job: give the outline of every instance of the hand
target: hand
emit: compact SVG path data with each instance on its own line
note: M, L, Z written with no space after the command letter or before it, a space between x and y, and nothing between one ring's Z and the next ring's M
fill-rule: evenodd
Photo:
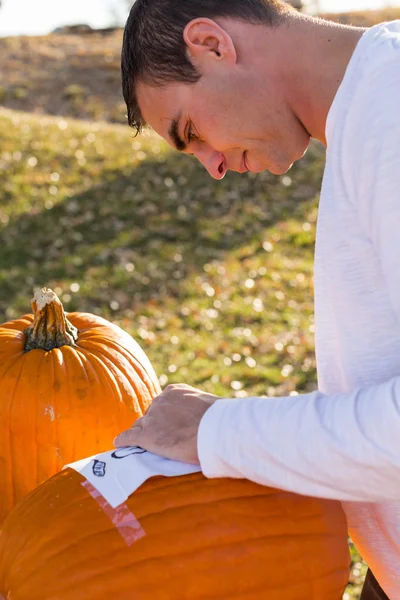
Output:
M164 457L171 459L193 464L199 464L197 448L197 438L200 421L207 410L219 397L206 393L185 384L171 384L161 394L154 399L143 417L137 420L131 428L117 436L114 441L115 447L132 446L137 446Z

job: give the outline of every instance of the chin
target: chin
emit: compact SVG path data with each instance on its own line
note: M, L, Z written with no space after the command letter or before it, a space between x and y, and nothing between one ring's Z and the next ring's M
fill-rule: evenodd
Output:
M307 147L302 149L294 156L288 157L284 160L270 164L267 168L272 174L277 175L283 175L289 171L292 167L294 163L301 159L306 153L308 148L308 144Z
M252 161L252 157L251 155L247 157L247 166L252 173L259 173L267 171L274 175L280 176L285 174L292 168L293 164L302 158L305 154L308 148L309 138L308 138L307 143L302 145L297 148L297 151L293 148L291 152L283 152L274 156L265 156L266 160L258 161Z
M283 163L278 163L270 164L263 169L264 171L267 170L272 174L278 176L283 175L289 171L293 165L295 161L291 162Z
M274 160L252 161L247 160L247 165L250 172L254 174L262 173L267 171L274 175L282 175L286 173L292 166L294 161L289 161L289 157L285 157L286 160Z
M293 165L293 163L290 164L286 166L274 166L268 169L270 173L271 173L274 175L283 175L289 171Z

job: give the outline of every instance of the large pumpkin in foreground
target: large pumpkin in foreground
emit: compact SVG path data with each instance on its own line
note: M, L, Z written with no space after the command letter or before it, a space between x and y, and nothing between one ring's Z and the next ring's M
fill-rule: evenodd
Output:
M148 480L117 509L113 509L81 475L69 468L58 474L31 493L6 519L0 533L0 598L14 600L341 600L349 575L349 557L345 516L339 503L309 498L260 486L245 480L207 479L198 473L176 477L154 477Z
M32 304L35 315L27 315L0 326L0 523L11 508L36 486L60 470L66 464L108 449L115 435L127 428L143 413L160 390L158 381L150 362L142 349L126 332L104 319L91 314L71 313L66 316L60 301L52 291L44 289L36 294Z

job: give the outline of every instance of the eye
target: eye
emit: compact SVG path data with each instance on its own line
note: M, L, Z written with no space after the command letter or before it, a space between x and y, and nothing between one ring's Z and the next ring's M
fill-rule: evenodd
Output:
M189 123L189 126L187 132L187 139L188 143L192 142L199 139L199 138L195 131L194 131L192 123Z

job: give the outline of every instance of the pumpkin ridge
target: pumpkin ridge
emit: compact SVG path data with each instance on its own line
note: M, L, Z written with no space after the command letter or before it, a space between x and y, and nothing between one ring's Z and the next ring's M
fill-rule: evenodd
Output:
M107 354L102 352L100 348L95 350L93 349L86 349L90 354L90 356L97 359L99 364L106 363L118 371L119 375L123 377L126 382L129 381L131 387L135 390L136 399L143 413L150 404L151 400L154 396L154 390L150 389L145 380L141 378L140 373L138 373L133 364L132 364L127 361L128 365L134 370L138 381L133 380L127 376L126 371L121 369L120 366L113 362ZM143 406L143 394L138 387L139 382L145 385L149 398L145 400L147 405ZM117 378L110 371L110 374L115 382L120 396L122 396L121 392L121 388L118 384ZM150 377L146 370L146 375L150 380ZM138 401L141 397L141 402Z
M148 358L139 344L127 332L123 330L118 326L114 325L114 329L112 331L116 336L109 336L109 343L116 346L114 349L116 349L132 357L143 366L145 370L145 366L137 357L131 350L130 348L124 345L121 341L126 339L129 343L129 346L133 345L135 350L138 349L142 355L147 364L151 364Z
M15 361L21 360L25 354L24 345L25 337L22 331L18 329L13 329L13 330L0 327L0 380L5 375L12 366Z
M69 546L68 553L71 551L73 552L75 547L79 548L83 541L92 540L96 541L96 537L101 534L107 533L109 530L108 522L107 525L103 530L99 529L96 531L86 535L75 542L71 542ZM66 551L65 549L59 550L56 549L52 554L46 552L46 558L47 562L51 562L55 557L62 555L62 553ZM80 564L80 559L77 557L77 564ZM45 541L45 545L47 548L47 544ZM108 519L108 517L105 518Z
M36 455L35 460L32 461L32 465L34 465L35 469L35 479L38 480L39 466L39 453L36 444L33 451ZM37 409L34 415L34 419L35 437L37 440L38 436L38 426ZM40 373L40 369L42 362L43 358L43 354L39 354L39 360L37 366L37 372ZM35 395L35 407L36 405L36 396L37 386L35 386L33 391Z
M6 369L5 371L1 370L0 381L7 375L9 371L14 365L14 364L20 360L24 360L23 359L26 353L22 352L21 353L14 355L13 356L14 360L10 360L8 365L6 362Z
M201 549L207 550L213 548L222 548L226 546L238 545L249 540L255 542L268 538L268 540L279 540L289 538L299 540L304 539L308 540L320 537L325 539L329 537L335 538L334 534L328 535L322 533L306 531L293 533L290 531L273 534L269 533L266 535L258 535L255 533L254 537L250 537L249 533L246 531L246 538L238 538L233 541L231 540L224 543L216 543L210 542L210 546L202 545ZM162 509L157 508L154 512L142 514L136 517L139 522L149 518L160 516L162 517L164 513L170 513L171 523L171 528L176 530L176 523L179 519L180 507L174 508ZM224 499L219 502L210 500L209 502L197 503L190 503L184 507L194 509L210 504L217 506L218 504L224 504ZM186 555L198 552L199 548L196 548L190 551L186 549L180 552L168 554L170 556L178 557L182 554ZM152 559L159 559L161 555L152 554ZM135 565L148 559L135 561ZM177 513L175 522L173 513L176 511ZM164 525L164 531L168 532L168 527Z
M30 324L32 323L32 314L25 314L18 318L11 321L5 322L0 324L0 329L4 329L9 330L21 332Z
M118 385L115 375L106 368L102 361L103 357L96 354L92 350L88 351L80 345L79 350L89 364L93 361L93 371L98 381L102 386L105 381L111 393L114 394L118 390L119 401L121 398L121 391ZM109 364L116 368L116 365L109 360ZM88 376L88 372L85 364L85 372ZM91 361L87 360L89 357Z
M119 387L117 379L114 375L98 357L90 353L90 360L87 360L88 358L80 347L77 353L77 347L73 347L73 351L74 355L79 354L79 362L81 363L87 382L96 379L97 382L103 389L108 388L109 398L113 398L118 397L118 407L121 405L123 396ZM65 369L69 368L69 351L65 350L63 354ZM92 375L91 379L88 368L90 370ZM65 379L69 382L68 374ZM109 443L112 444L111 436ZM82 360L82 356L86 359L86 360ZM132 413L132 419L134 419L134 415ZM131 381L129 385L133 385Z
M199 507L200 509L208 504L213 504L215 507L219 504L226 504L230 501L235 502L235 501L246 500L250 497L252 499L258 495L252 495L250 496L240 496L240 495L229 497L222 497L217 500L211 497L207 500L202 500L198 502L193 502L190 498L185 504L178 504L175 499L175 503L174 506L169 506L162 509L157 506L154 511L150 512L142 513L138 519L151 517L156 515L175 511L179 511L185 508ZM177 480L180 477L188 477L185 475L173 477ZM139 487L135 492L136 495L140 488ZM262 497L262 492L257 496ZM140 487L144 486L146 482L144 482ZM154 478L150 477L149 480Z
M54 425L55 429L55 439L60 440L60 428L59 421L57 417L59 413L60 409L58 394L55 391L56 378L57 368L57 364L58 352L51 352L52 378L52 383L51 387L52 393L51 405L53 406L54 412L56 416Z
M151 375L148 370L148 365L144 365L138 357L127 348L121 344L118 340L110 339L108 342L107 347L118 351L127 361L132 366L134 366L136 372L139 376L145 374L150 383L152 383L152 379ZM98 345L94 339L89 339L84 341L88 344ZM156 392L158 395L161 391L154 388L148 391L150 392ZM136 364L142 369L142 373L138 372L136 369ZM135 366L130 363L129 358L134 360ZM99 349L103 346L101 344Z
M138 410L143 414L143 391L137 387L137 382L132 380L132 377L127 377L109 357L99 356L91 350L80 347L73 347L74 354L78 353L80 361L83 363L87 379L90 381L88 369L90 367L91 372L101 387L107 386L109 390L109 398L118 398L118 405L114 407L115 419L118 420L119 409L123 409L123 399L126 394L125 386L130 387L135 394L135 397L131 397L131 402L136 405L132 408L132 423L135 419L135 416ZM150 404L152 396L145 400ZM124 384L122 387L120 381L123 376ZM112 443L112 436L110 436L108 445ZM69 351L64 351L64 355L69 355ZM107 449L103 447L102 451ZM116 375L113 370L117 371ZM83 356L85 360L82 360Z
M135 569L144 564L162 560L176 559L182 556L187 557L191 555L198 556L199 550L206 553L211 550L236 547L241 549L243 542L248 550L249 544L249 538L243 537L243 539L237 539L221 543L214 543L210 539L210 545L204 545L199 548L194 548L190 550L186 548L178 552L165 553L158 555L154 553L151 557L135 560ZM276 536L262 535L250 538L250 546L255 542L260 542L264 540L273 541L273 538L284 539L293 535L289 533L285 535L276 534ZM307 594L309 598L317 599L313 591L314 585L314 579L312 574L308 573L298 584L303 586L308 584L309 590L313 595ZM130 563L130 559L125 564L121 564L118 568L114 567L110 568L108 572L116 574L120 571L123 571ZM244 598L243 594L243 590L238 587L235 593L230 592L229 600L236 598ZM324 581L327 575L335 573L342 573L337 569L324 572L317 580ZM256 583L253 587L246 582L246 595L250 594L259 589ZM89 577L83 573L82 579L87 586L90 581L94 580L99 576L95 574ZM167 584L169 580L173 580L176 576L168 576L166 572L164 575L164 583ZM281 591L281 586L273 587L269 585L268 592ZM302 538L310 539L306 532L300 535L296 534L296 541ZM207 564L194 572L199 575L207 570ZM210 596L202 596L200 600L215 600L215 598ZM159 588L158 582L154 583L155 597ZM107 572L104 568L102 570L102 576L106 576ZM126 552L126 556L129 556L129 552ZM147 588L151 591L151 586Z
M127 353L130 357L134 358L136 363L140 365L140 366L150 379L151 379L150 375L148 372L148 368L147 370L148 365L144 365L140 359L139 359L131 352L127 348L123 347L122 346L117 340L116 342L115 342L118 348L118 350L127 352Z
M145 563L149 563L163 559L175 559L184 556L197 555L199 551L204 552L215 549L231 548L233 547L240 548L242 544L246 544L247 549L249 544L262 541L266 539L269 541L276 539L294 538L292 533L282 534L277 533L276 535L259 535L251 538L247 537L239 538L222 543L216 543L211 539L209 545L203 545L199 548L197 547L190 550L186 548L178 552L165 553L158 555L154 553L149 557L143 559L135 560L135 569ZM80 547L84 538L85 541L104 533L109 533L110 529L107 526L105 530L97 530L74 542L69 542L68 552L73 554L73 550L74 546ZM83 571L82 576L86 584L99 576L95 574L91 577L88 577ZM307 532L295 535L296 541L303 538L310 539L310 535ZM312 584L315 578L310 574L306 574L306 580L302 579L302 583L308 583ZM125 553L128 558L127 562L121 565L120 569L126 568L130 563L129 550ZM58 556L58 551L51 554L46 554L47 562L51 561L53 557ZM118 572L114 565L109 570L109 572ZM107 571L103 566L102 571L102 576L107 575ZM276 588L268 587L269 592L281 589ZM252 592L252 587L246 587L246 592ZM238 589L238 598L242 597L242 591ZM317 579L323 580L327 573ZM330 570L331 574L339 570ZM73 569L73 563L68 566ZM230 595L229 600L235 596ZM333 534L327 537L335 537ZM171 543L171 551L174 547ZM76 562L79 563L79 558Z
M26 355L23 355L20 359L22 364L18 375L15 380L14 391L12 395L11 400L8 411L8 430L10 431L11 418L12 410L14 402L15 395L26 361ZM11 490L11 501L13 505L15 503L16 495L15 482L12 476L13 470L13 449L12 436L9 432L8 441L9 439L9 456L10 460Z

